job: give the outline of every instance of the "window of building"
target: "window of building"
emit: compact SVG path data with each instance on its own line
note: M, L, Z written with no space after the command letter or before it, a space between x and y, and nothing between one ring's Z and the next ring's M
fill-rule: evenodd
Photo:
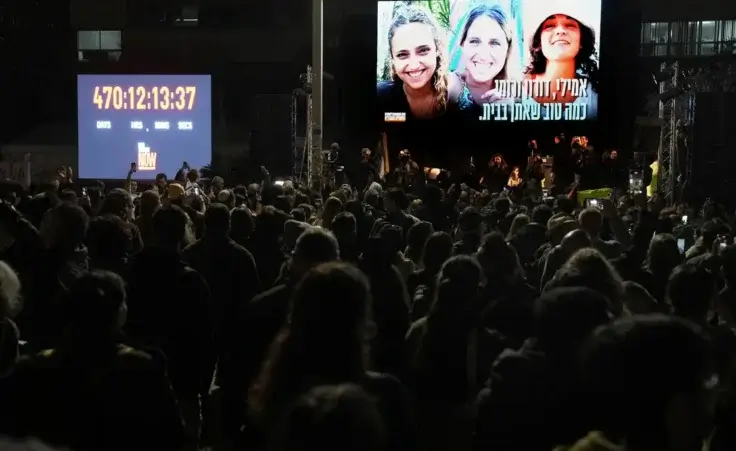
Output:
M663 23L646 23L642 24L641 41L642 45L641 50L641 56L666 56L668 53L668 45L670 32L669 29L669 23L661 22Z
M78 60L81 61L105 60L110 61L116 61L121 57L122 43L122 32L119 30L78 30L77 42Z
M678 57L687 55L694 51L689 44L688 25L686 22L674 22L670 24L669 55Z
M643 23L641 30L641 47L640 52L641 56L653 56L657 57L670 56L676 57L693 56L710 56L720 54L736 54L736 20L728 20L724 21L674 22Z
M701 29L700 42L706 42L710 43L712 42L716 42L717 34L717 23L714 21L702 21L701 24Z
M723 21L721 26L722 30L722 41L727 42L736 41L736 20L731 20L727 21Z
M700 46L700 55L707 56L711 56L716 54L716 44L714 43L701 43Z
M87 30L80 30L78 33L78 50L121 50L122 46L122 33L118 30L107 31Z
M665 44L668 42L669 34L669 23L662 22L660 23L644 23L642 26L642 44Z
M700 23L698 22L687 22L682 24L685 28L684 31L685 37L683 41L684 42L683 55L694 56L698 54L699 48L698 41L699 43Z
M174 24L178 26L197 26L199 19L199 11L198 7L194 6L183 6L180 15L174 19Z
M686 42L686 37L687 31L686 27L683 23L679 22L671 23L669 28L670 34L669 42L674 43L681 43Z
M668 52L668 45L666 44L657 44L655 45L654 46L654 56L667 56Z

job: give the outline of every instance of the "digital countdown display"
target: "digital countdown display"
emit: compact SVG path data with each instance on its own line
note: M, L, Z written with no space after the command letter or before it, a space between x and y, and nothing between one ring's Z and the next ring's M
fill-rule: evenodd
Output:
M429 0L425 1L378 1L376 88L379 111L386 123L418 122L447 117L470 122L591 121L598 117L599 61L601 17L601 0Z
M133 176L133 180L152 180L159 172L173 177L185 161L193 168L199 168L210 163L212 154L211 95L211 75L77 75L79 177L89 179L116 179L125 178L132 162L137 163L137 171Z

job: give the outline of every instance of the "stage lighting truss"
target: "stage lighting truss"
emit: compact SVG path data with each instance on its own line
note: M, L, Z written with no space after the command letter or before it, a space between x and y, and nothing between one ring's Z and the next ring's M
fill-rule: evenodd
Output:
M321 150L321 139L314 139L321 137L321 130L318 125L314 123L313 112L312 91L313 71L311 66L307 66L306 72L300 75L300 87L292 92L291 122L292 132L292 171L294 179L313 186L322 186L323 172L323 158ZM301 97L305 99L306 109L306 116L305 136L302 144L298 136L298 126L299 106ZM316 151L314 146L319 147Z
M298 132L298 122L299 96L299 90L295 89L292 93L290 118L291 122L291 135L292 157L292 172L293 180L301 180L304 167L303 162L303 157L304 147L299 145L300 143Z
M694 157L692 136L694 127L696 107L696 92L736 92L736 64L716 62L706 67L683 69L678 61L671 64L663 63L658 74L653 74L653 81L659 85L658 95L648 105L658 105L658 116L661 126L660 142L658 150L659 164L659 190L671 204L681 197L691 178Z
M681 116L680 112L681 106L679 99L681 88L679 84L680 70L678 61L669 66L665 63L661 64L660 76L655 76L655 81L659 81L658 116L661 125L658 152L659 171L658 176L658 192L664 196L667 205L675 202L676 183L678 175L678 140L675 134L677 121Z

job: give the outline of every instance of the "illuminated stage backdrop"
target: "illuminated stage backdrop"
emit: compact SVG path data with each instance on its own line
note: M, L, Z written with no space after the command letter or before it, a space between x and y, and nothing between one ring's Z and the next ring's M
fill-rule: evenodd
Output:
M378 5L376 81L379 110L385 122L425 122L429 120L448 119L454 122L590 121L598 117L598 107L601 0L508 0L486 1L460 0L429 0L425 1L379 1Z
M211 77L207 75L78 75L78 146L79 178L110 179L124 178L133 161L137 164L138 170L132 178L136 180L153 180L157 173L165 173L172 178L185 160L194 169L210 163L212 152L211 107Z

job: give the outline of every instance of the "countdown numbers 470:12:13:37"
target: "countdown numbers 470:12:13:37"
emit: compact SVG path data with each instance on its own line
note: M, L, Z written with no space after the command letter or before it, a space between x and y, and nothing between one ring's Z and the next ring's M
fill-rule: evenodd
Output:
M587 105L574 103L493 103L491 104L483 104L482 114L479 118L479 121L513 122L524 121L551 120L554 121L582 121L587 119Z

